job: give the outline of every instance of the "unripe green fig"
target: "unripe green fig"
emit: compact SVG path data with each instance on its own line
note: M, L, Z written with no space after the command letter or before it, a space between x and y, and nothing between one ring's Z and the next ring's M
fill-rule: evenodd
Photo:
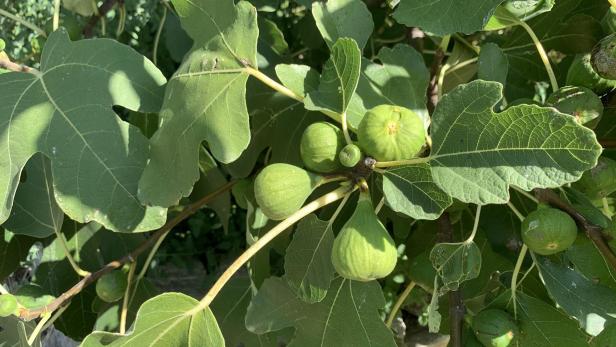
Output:
M554 93L546 100L546 104L553 107L566 114L572 115L578 123L587 125L588 127L593 128L597 125L603 114L604 108L601 99L591 90L585 87L571 86L564 86Z
M10 294L4 294L0 295L0 317L7 317L16 313L18 308L18 303L17 299L14 295Z
M310 170L322 173L329 173L337 170L341 168L338 154L345 144L344 136L339 127L327 122L318 122L312 124L306 128L302 136L300 146L300 151L301 157L306 167Z
M363 157L363 155L360 149L357 145L353 144L347 144L341 151L339 155L340 162L343 166L351 168L356 166Z
M474 316L471 325L476 337L483 346L488 347L503 347L514 346L519 333L519 329L513 318L510 314L505 311L498 309L485 309Z
M332 262L337 273L348 279L360 281L369 281L385 277L394 270L397 260L397 250L394 241L376 215L368 193L361 193L355 211L344 225L334 241L332 253Z
M574 183L573 187L587 195L592 200L603 198L611 194L616 191L616 161L603 156L600 157L596 166L590 170L586 171L578 181Z
M577 236L577 227L574 220L566 213L558 209L547 207L543 207L532 212L522 221L521 233L522 239L531 251L541 255L551 255L565 250L573 244Z
M612 34L599 41L599 42L593 49L591 56L591 63L593 68L598 75L609 80L616 80L616 34Z
M591 53L581 55L577 55L570 66L567 75L566 84L586 87L594 91L595 93L600 94L610 91L616 88L616 81L605 79L598 75L594 70L591 64Z
M509 12L513 14L519 18L524 18L530 15L542 6L545 0L506 0L501 5L506 8Z
M301 208L307 198L318 185L323 182L323 178L319 175L313 174L301 168L289 164L281 163L276 163L267 166L256 177L254 184L254 190L257 203L265 215L272 220L281 220L288 217Z
M409 159L416 157L420 152L426 141L424 125L422 120L417 114L410 110L402 107L389 105L380 105L368 111L364 116L359 125L358 132L359 145L365 153L379 161L391 161Z
M127 276L123 271L119 270L115 270L111 272L104 275L99 278L96 284L96 292L99 298L104 301L110 303L115 302L119 300L124 296L127 285L128 285Z

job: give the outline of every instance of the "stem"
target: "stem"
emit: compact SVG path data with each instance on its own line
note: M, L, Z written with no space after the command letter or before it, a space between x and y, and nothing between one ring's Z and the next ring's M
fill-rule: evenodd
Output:
M520 221L523 221L525 218L523 214L519 212L519 210L510 202L512 201L508 201L507 204L508 206L512 211L518 217Z
M376 168L383 168L401 166L419 164L426 163L430 161L432 159L429 157L424 157L422 158L416 158L407 160L389 161L381 162L377 162L375 165Z
M253 67L247 66L244 70L249 74L258 79L265 84L276 91L282 94L303 103L304 98L294 93L294 92L283 85L277 82Z
M519 193L531 200L537 204L539 204L539 200L531 194L518 187L514 186L511 186L511 188L515 190Z
M345 140L347 144L352 144L353 142L349 134L347 119L347 113L345 112L344 111L341 115L341 123L344 136Z
M57 310L51 317L44 325L41 331L44 331L56 321L69 306L70 305L65 305Z
M309 214L325 206L343 198L349 193L350 188L347 186L342 186L335 190L322 196L306 205L302 208L270 230L252 245L229 266L225 272L221 275L208 292L202 299L196 307L191 310L188 314L194 314L203 310L208 307L225 285L238 270L260 250L276 237L297 222Z
M469 59L454 65L449 69L445 72L445 74L449 74L454 72L467 66L478 62L479 58L478 57L474 57L474 58Z
M52 30L55 31L58 29L59 25L60 9L60 5L61 1L59 0L54 0L54 10L53 15Z
M34 24L29 22L26 20L3 9L0 8L0 15L13 20L14 21L36 32L42 36L47 37L47 33L42 29Z
M29 346L32 346L34 343L39 334L42 332L43 328L48 320L52 317L51 313L46 313L48 314L43 315L28 339L27 342Z
M514 318L517 319L517 299L516 295L517 285L517 278L521 269L522 264L526 254L528 250L528 248L524 243L519 254L512 276L511 283L511 297L513 301L514 313Z
M475 46L474 46L470 43L458 33L454 33L453 35L454 39L466 46L466 47L470 49L478 55L480 54L480 48Z
M478 226L480 218L481 210L482 206L481 205L477 205L477 206L474 223L472 232L468 239L463 242L468 243L474 242L473 241L475 236L478 229Z
M384 205L385 201L385 199L384 197L382 198L381 199L377 205L375 209L375 214L378 214ZM378 170L381 171L383 170Z
M122 33L125 29L126 15L126 9L123 3L121 3L119 7L119 18L117 27L116 32L116 38L119 38Z
M127 286L123 300L122 309L120 318L120 322L119 333L124 335L126 331L126 326L128 307L131 296L132 286L133 279L136 267L136 262L132 262L129 271L127 281Z
M443 93L443 89L444 79L450 67L449 63L445 63L442 67L439 74L437 82L437 93L439 100L442 98Z
M398 298L391 311L386 322L387 327L390 328L398 312L408 296L409 296L416 284L414 281L411 281L406 287L399 297Z
M531 38L535 45L542 61L548 74L551 84L552 88L555 93L559 88L556 78L547 54L541 42L532 29L528 24L523 21L519 21L518 24L524 28L527 32Z
M611 219L612 215L610 211L609 204L607 197L603 197L602 199L603 211L606 216L610 219Z
M90 275L90 272L83 270L77 263L73 257L68 246L66 239L64 235L64 234L57 230L54 230L56 234L56 237L59 241L62 247L66 257L69 262L71 266L78 275L82 277L86 277L86 276Z
M166 21L167 12L168 10L166 6L164 6L164 9L161 21L159 24L156 34L154 43L153 54L153 61L154 65L157 65L157 57L159 44L162 32L163 29Z

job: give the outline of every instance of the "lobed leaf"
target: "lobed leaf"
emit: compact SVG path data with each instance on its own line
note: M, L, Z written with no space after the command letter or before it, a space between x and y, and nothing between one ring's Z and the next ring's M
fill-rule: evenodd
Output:
M372 34L374 27L371 14L364 2L353 0L331 0L327 2L314 2L312 5L312 13L318 28L325 41L331 49L337 40L344 37L353 38L357 43L359 48L363 50L369 38Z

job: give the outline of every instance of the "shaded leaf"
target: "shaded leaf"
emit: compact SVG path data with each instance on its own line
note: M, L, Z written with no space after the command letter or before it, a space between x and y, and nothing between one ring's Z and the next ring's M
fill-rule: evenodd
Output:
M317 26L327 45L331 48L338 39L346 37L354 39L361 50L363 49L372 33L374 26L371 14L367 7L362 1L350 0L331 0L326 2L314 2L312 5L312 12Z
M25 260L29 252L30 247L38 240L36 239L21 235L16 235L0 228L0 259L3 259L0 262L0 281L4 281L5 278L15 271L20 264L21 261Z
M453 243L440 243L435 245L430 254L430 259L442 283L441 292L444 292L458 289L461 283L475 278L479 275L481 267L482 257L480 249L472 240L471 242Z
M493 43L486 43L481 48L479 59L478 74L479 79L498 82L505 86L509 68L509 63L507 57L500 47Z
M33 345L29 345L27 341L29 336L35 328L35 323L31 322L24 322L13 316L7 317L0 317L0 346L13 347L40 347L41 345L40 337L37 337Z

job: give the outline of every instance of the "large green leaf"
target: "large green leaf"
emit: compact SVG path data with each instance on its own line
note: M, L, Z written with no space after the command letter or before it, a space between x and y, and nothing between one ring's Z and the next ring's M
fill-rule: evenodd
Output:
M188 195L199 176L198 161L199 149L202 142L206 141L215 158L226 163L236 160L248 145L250 138L249 120L246 105L246 83L248 76L245 65L257 66L256 57L258 29L255 8L247 2L241 1L236 5L233 0L174 0L173 4L181 18L182 26L195 41L194 46L167 85L164 103L161 111L162 125L151 140L151 158L141 180L139 197L148 204L167 206L177 204L181 197Z
M361 53L354 39L342 38L336 41L331 50L331 57L324 65L318 89L308 93L304 102L306 109L318 111L329 111L341 114L346 112L352 97L357 87L360 74L361 64Z
M616 291L602 285L593 282L574 270L559 264L552 262L547 257L540 257L537 263L545 285L551 296L560 307L571 316L577 320L582 328L588 333L594 336L599 334L607 324L616 322Z
M133 331L129 335L125 335L102 332L93 332L82 343L82 347L122 346L153 347L193 347L202 346L221 347L225 346L225 342L213 314L209 308L196 312L192 311L199 302L195 299L180 293L165 293L146 301L138 311Z
M16 192L13 209L10 217L3 226L7 230L16 234L26 235L40 238L44 238L54 234L56 232L60 231L64 216L53 195L53 180L51 174L51 170L50 161L41 154L35 154L26 164L24 173L21 177L25 176L25 182L20 183Z
M328 46L332 47L336 41L340 38L346 37L354 39L357 43L360 49L364 48L373 30L374 26L371 13L362 1L352 0L331 0L327 2L314 2L312 6L312 12L317 26Z
M290 286L299 298L309 303L321 302L325 297L335 273L331 260L331 256L334 238L331 222L323 221L313 214L306 217L300 222L285 255L285 278Z
M151 112L158 111L161 101L161 86L166 80L153 64L133 50L112 40L100 39L71 42L65 31L60 30L49 36L42 56L40 73L33 74L18 72L2 74L0 80L3 91L0 95L0 206L0 222L4 222L9 216L21 172L29 158L39 151L50 159L53 178L53 187L57 203L68 216L80 222L95 221L112 230L129 232L155 229L164 222L166 215L162 208L144 208L137 197L137 183L148 158L148 141L137 128L121 120L112 110L112 105L119 105L130 109Z
M294 338L288 346L293 347L340 347L347 346L360 347L367 346L392 347L396 346L391 331L385 326L377 311L385 306L385 301L380 286L376 281L366 282L359 282L347 280L340 278L334 280L326 298L320 303L308 304L297 298L283 279L272 277L264 282L258 293L249 306L246 318L246 324L249 330L259 334L278 330L288 327L295 327L296 331Z
M439 217L442 213L452 202L451 198L446 194L433 182L429 164L420 164L418 165L397 167L388 170L383 173L383 193L387 203L394 211L402 213L416 219L424 219L433 220Z
M601 149L592 131L576 123L574 119L553 109L529 105L514 106L496 115L491 108L502 98L502 84L478 80L458 87L441 99L433 117L432 132L433 148L430 156L434 181L449 195L464 202L470 202L478 204L503 203L509 201L509 186L513 185L528 191L537 188L553 188L577 180L583 172L595 166Z
M394 13L394 18L400 23L404 24L409 27L417 26L429 32L439 35L451 34L457 32L462 32L468 34L482 29L492 15L495 9L503 0L469 0L462 2L455 0L434 0L428 1L406 0L400 0L397 10Z
M32 345L29 345L27 341L30 335L35 328L35 324L32 322L25 322L13 316L7 317L0 317L0 346L5 347L40 347L41 345L40 337L37 337Z

